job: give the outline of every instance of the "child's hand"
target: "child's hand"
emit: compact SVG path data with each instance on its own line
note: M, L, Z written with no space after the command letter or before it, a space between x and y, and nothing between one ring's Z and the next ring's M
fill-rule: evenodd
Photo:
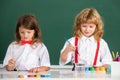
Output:
M67 45L66 49L64 49L68 52L73 51L75 51L75 47L71 45Z
M61 57L61 61L64 62L67 60L68 54L71 50L72 51L74 52L75 51L75 47L70 44L69 45L68 44L63 52L62 51Z
M7 70L9 71L14 69L16 62L15 60L11 59L10 59L7 66L6 67Z
M33 68L29 70L29 72L36 73L36 72L40 72L40 71L39 67L35 67L37 68Z
M51 68L44 66L40 66L42 67L36 67L29 70L29 72L35 73L40 72L47 71Z

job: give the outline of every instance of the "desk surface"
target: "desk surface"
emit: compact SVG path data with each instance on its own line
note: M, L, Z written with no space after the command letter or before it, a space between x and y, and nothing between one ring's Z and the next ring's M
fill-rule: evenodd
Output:
M50 77L45 79L54 80L56 80L57 77L57 80L59 79L60 80L63 78L65 79L63 80L68 80L69 77L69 80L81 80L79 79L84 80L96 80L100 79L98 80L102 79L101 80L105 79L110 80L117 80L119 77L120 76L116 77L111 77L111 74L107 74L104 72L99 72L101 71L97 72L91 72L77 73L75 71L71 71L72 67L73 66L66 66L62 67L58 66L52 66L50 70L50 71L38 73L29 73L26 71L7 71L3 68L0 68L0 79L10 79L8 80L13 79L11 80L15 79L19 79L18 76L18 75L22 75L37 74L50 74ZM29 79L34 79L32 78L23 78L28 80ZM35 79L39 79L39 78L33 78ZM46 78L40 78L43 79L44 79Z

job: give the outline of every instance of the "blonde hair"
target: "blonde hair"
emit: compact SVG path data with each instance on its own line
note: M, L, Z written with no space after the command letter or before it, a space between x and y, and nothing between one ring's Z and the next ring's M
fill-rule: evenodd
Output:
M92 23L96 25L96 29L94 33L94 37L96 41L100 40L100 39L103 35L104 31L103 30L103 25L104 27L103 22L100 15L96 9L92 8L87 8L83 10L76 16L74 24L74 36L79 37L83 36L82 35L81 30L80 31L81 24L88 23Z

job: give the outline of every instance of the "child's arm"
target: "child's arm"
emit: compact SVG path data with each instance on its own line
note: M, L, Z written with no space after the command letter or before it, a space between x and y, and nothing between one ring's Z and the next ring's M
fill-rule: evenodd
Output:
M32 73L36 72L40 72L47 71L51 68L46 66L40 66L42 67L38 67L30 69L29 72L34 72Z
M12 59L10 59L7 66L6 65L6 70L10 71L14 69L16 62Z
M71 51L75 51L75 47L69 44L68 46L67 44L67 46L63 52L61 53L60 57L61 61L66 62L68 55L69 52Z

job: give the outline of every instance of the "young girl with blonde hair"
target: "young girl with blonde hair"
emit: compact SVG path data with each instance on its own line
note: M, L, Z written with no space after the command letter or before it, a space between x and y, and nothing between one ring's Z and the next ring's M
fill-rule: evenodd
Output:
M83 10L76 16L74 24L74 37L71 38L67 40L62 50L61 49L60 62L59 60L60 65L64 65L70 62L71 60L73 64L74 63L85 64L85 66L89 66L89 67L93 66L96 67L100 67L104 66L106 69L112 60L111 54L109 49L108 46L108 45L104 39L102 39L103 33L104 33L103 28L103 22L100 15L96 9L92 8L87 8Z

